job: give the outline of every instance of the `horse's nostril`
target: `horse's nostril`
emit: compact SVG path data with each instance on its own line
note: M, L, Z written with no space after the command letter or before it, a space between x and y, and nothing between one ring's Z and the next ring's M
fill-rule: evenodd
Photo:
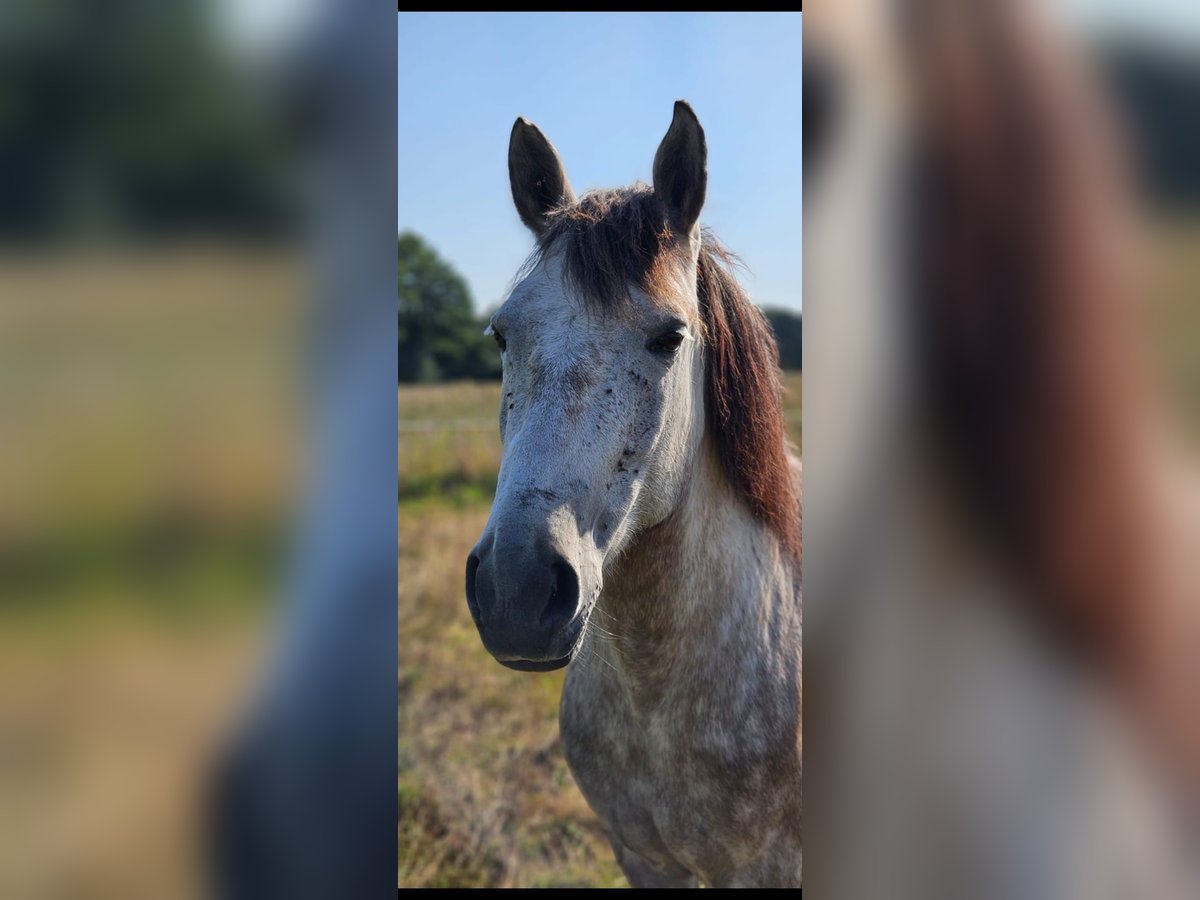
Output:
M470 614L478 627L480 621L479 606L476 593L476 576L480 561L477 555L473 553L468 556L466 571L466 597Z
M579 594L578 579L573 567L560 556L551 566L551 592L546 606L540 618L541 627L553 630L565 625L574 615L578 604Z

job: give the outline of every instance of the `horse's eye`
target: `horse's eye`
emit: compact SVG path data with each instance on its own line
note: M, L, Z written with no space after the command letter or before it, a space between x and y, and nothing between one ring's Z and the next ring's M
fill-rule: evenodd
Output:
M506 341L503 335L498 331L493 328L492 331L493 336L501 352L506 351Z
M647 345L647 349L653 352L668 354L674 353L681 345L684 339L684 335L676 331L670 331L653 338Z

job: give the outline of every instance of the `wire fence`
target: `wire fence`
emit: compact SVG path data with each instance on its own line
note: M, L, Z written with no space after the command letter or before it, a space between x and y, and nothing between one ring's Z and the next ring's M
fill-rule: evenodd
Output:
M402 420L399 424L398 458L400 491L402 496L413 497L445 491L459 485L472 485L485 490L494 487L500 463L502 448L495 419L421 419L417 420Z

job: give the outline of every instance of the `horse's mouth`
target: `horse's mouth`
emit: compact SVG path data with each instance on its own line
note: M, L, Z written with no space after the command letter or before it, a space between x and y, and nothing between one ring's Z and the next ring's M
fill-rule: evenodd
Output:
M516 658L502 659L493 655L502 665L518 671L531 672L544 672L553 671L567 666L577 654L582 643L584 629L580 628L574 639L569 652L564 656L556 659L542 660L533 660Z
M535 661L515 659L511 660L497 660L503 665L514 670L528 672L546 672L556 670L564 667L571 662L575 654L574 648L571 653L561 658L553 660Z

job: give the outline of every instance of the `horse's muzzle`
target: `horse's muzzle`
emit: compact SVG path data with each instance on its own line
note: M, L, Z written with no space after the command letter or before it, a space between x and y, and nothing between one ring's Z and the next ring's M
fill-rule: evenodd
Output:
M577 568L545 540L521 547L499 545L486 537L468 557L466 569L466 593L468 605L485 647L501 664L524 671L546 671L566 666L574 655L582 630L580 610L580 582Z

